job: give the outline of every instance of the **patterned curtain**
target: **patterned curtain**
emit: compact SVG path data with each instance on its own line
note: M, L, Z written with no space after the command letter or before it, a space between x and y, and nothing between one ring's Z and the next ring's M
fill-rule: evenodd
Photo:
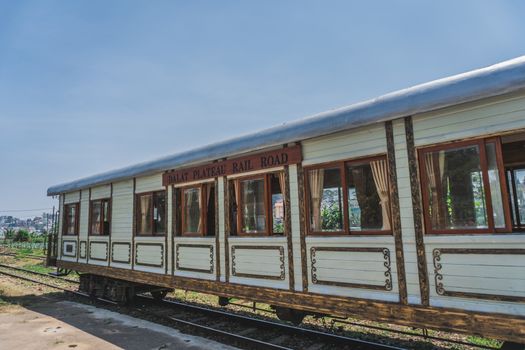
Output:
M370 164L374 181L379 198L382 210L382 230L390 230L390 202L389 198L388 177L386 160L384 159L375 161L371 161Z

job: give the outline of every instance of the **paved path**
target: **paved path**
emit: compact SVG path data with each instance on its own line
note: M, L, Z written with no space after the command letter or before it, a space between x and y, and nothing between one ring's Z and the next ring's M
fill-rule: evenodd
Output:
M39 349L73 349L77 350L86 349L104 350L109 349L164 349L193 350L203 349L230 350L234 348L203 338L184 334L174 329L124 315L87 305L66 301L59 301L40 295L24 306L11 306L0 309L0 349L22 349L26 350Z

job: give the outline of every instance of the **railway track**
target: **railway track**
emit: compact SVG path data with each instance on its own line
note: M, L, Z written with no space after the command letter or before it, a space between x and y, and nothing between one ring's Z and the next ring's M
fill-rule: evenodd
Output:
M137 301L133 308L149 318L195 332L230 342L251 349L308 349L312 350L332 348L336 344L338 349L377 349L402 350L402 348L384 344L324 332L261 319L172 300L157 301L150 297L143 295L137 295ZM18 272L67 282L78 286L78 281L19 268L7 265L0 264L0 273L6 275L64 291L83 298L94 298L87 294L68 288L37 280L2 270L7 269ZM486 349L496 349L464 342L434 337L427 337L431 339ZM102 298L95 298L99 301L108 304L116 305L116 303ZM414 333L394 331L414 336L422 336ZM345 323L344 321L335 319L335 322ZM392 330L376 327L382 330L390 331Z

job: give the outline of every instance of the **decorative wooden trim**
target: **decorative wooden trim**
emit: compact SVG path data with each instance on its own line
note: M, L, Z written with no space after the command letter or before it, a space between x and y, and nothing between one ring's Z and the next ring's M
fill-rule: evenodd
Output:
M306 211L304 203L305 203L305 193L304 180L305 176L302 165L298 163L297 168L297 178L298 186L299 206L300 240L301 260L302 282L302 291L307 293L308 289L307 253L306 242L306 216L305 211Z
M280 246L262 246L256 245L252 246L244 245L232 245L231 249L232 259L232 276L238 277L251 278L263 279L278 280L285 280L285 262L284 247ZM235 255L236 250L244 250L242 249L259 250L278 250L280 255L280 276L275 276L258 274L240 273L236 272L236 268Z
M141 242L137 242L135 245L135 260L134 262L136 266L160 267L163 267L164 263L164 245L161 243L153 243ZM138 247L141 246L160 246L161 248L161 252L160 254L161 258L161 262L160 264L140 263L138 261Z
M102 241L90 241L89 244L89 256L90 260L103 261L107 261L108 259L108 242ZM98 258L94 258L91 254L92 251L91 246L94 244L104 244L105 246L105 257L104 259Z
M131 237L132 241L131 258L131 269L134 270L135 260L136 254L135 247L135 243L136 221L135 217L136 213L136 179L134 176L133 181L133 185L132 206L132 228Z
M396 263L398 282L399 298L401 304L408 304L405 267L402 234L400 210L397 176L395 153L395 148L392 121L387 121L385 124L385 128L387 144L387 157L390 193L392 224L392 229L395 243L396 259Z
M79 190L79 197L78 212L79 210L78 217L79 221L78 226L79 230L78 228L77 238L76 236L77 246L76 244L77 250L78 250L80 246L80 220L81 214L82 196L82 190ZM76 261L79 262L79 256L80 252L78 251L76 255Z
M108 210L109 220L109 225L108 242L110 247L114 247L112 245L112 239L113 223L112 216L113 218L113 183L110 183L110 189L109 206ZM110 266L112 258L108 260L108 266Z
M446 290L443 283L442 264L440 263L442 254L476 254L499 255L525 255L525 249L503 248L487 248L483 249L465 248L435 248L432 253L433 257L434 275L436 294L443 296L469 298L500 301L513 302L525 302L525 296L516 296L482 293L451 291Z
M212 274L214 269L214 262L213 245L203 244L176 244L176 270L204 273ZM209 248L210 250L210 268L208 269L191 268L183 267L180 265L179 256L179 248L181 247L192 248Z
M302 159L301 145L296 145L291 147L287 147L279 149L242 157L216 161L207 165L177 170L170 171L163 174L163 185L168 185L202 180L217 177L232 175L260 170L265 170L281 166L300 163Z
M215 203L215 234L216 258L215 256L216 264L216 280L220 282L220 277L221 273L220 268L220 250L219 223L219 214L220 216L219 207L219 201L218 194L219 196L218 183L218 179L216 179L214 189L215 193L214 197Z
M171 203L169 200L169 187L167 184L165 187L165 217L166 217L165 221L165 225L166 233L164 239L165 237L165 248L166 246L164 261L166 261L165 268L165 274L168 274L169 256L169 252L168 237L169 235L172 242L173 240L173 232L170 233L172 230L172 225L169 225L168 219L169 207ZM171 196L173 196L173 191L172 189ZM173 249L170 253L174 254ZM173 221L173 216L172 219Z
M311 275L312 283L322 285L346 287L347 288L355 288L379 290L390 291L392 290L392 282L391 267L390 250L387 248L375 248L345 247L310 247L311 271ZM315 267L316 261L316 251L341 252L362 252L383 253L383 265L386 269L384 273L385 279L384 285L379 285L345 282L321 280L317 278L317 268Z
M409 171L411 190L411 194L413 213L414 229L416 245L417 263L419 282L421 302L424 306L429 305L429 283L425 250L422 217L423 213L422 212L420 186L418 175L418 170L413 128L412 117L410 116L404 118L407 151Z
M507 314L469 311L459 309L414 305L404 305L397 303L356 298L309 293L230 283L137 271L127 269L84 264L60 260L56 262L59 267L119 279L169 288L182 289L228 297L232 297L317 313L342 316L358 316L362 318L378 322L390 323L421 328L422 327L457 333L474 334L521 343L525 334L525 317Z
M231 219L230 196L230 191L231 191L229 183L226 177L223 177L224 202L225 208L224 207L225 225L225 234L224 241L225 249L224 247L225 261L225 281L229 282L230 271L229 254L229 244L228 240L231 232Z
M62 242L62 252L63 256L76 258L78 254L78 249L77 240L65 239L63 239ZM65 248L66 247L66 243L74 243L75 254L65 254L71 252L67 252Z
M111 245L111 262L129 264L131 261L131 243L129 242L112 242ZM128 259L126 260L118 260L114 258L114 247L117 245L123 245L128 247Z
M90 255L90 236L88 233L87 238L86 255L87 263L89 263ZM89 202L91 202L92 195L92 191L90 186L89 190L88 195ZM89 231L89 226L88 229ZM89 217L88 218L89 220Z
M86 259L87 257L87 241L83 240L79 242L79 258L82 259ZM82 246L84 246L84 255L82 255Z
M294 292L295 288L294 267L293 250L292 233L291 214L290 191L290 178L289 167L287 164L284 169L285 185L285 193L283 194L284 202L284 233L286 237L287 241L288 265L289 285L289 289Z

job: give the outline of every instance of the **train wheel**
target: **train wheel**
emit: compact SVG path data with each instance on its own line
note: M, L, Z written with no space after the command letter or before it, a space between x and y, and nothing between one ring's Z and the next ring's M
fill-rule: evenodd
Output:
M289 308L275 307L276 314L279 319L285 321L291 322L295 325L297 325L301 324L306 314L305 312Z
M168 290L158 290L156 291L151 291L150 293L154 299L158 301L162 301L166 296L168 292Z

